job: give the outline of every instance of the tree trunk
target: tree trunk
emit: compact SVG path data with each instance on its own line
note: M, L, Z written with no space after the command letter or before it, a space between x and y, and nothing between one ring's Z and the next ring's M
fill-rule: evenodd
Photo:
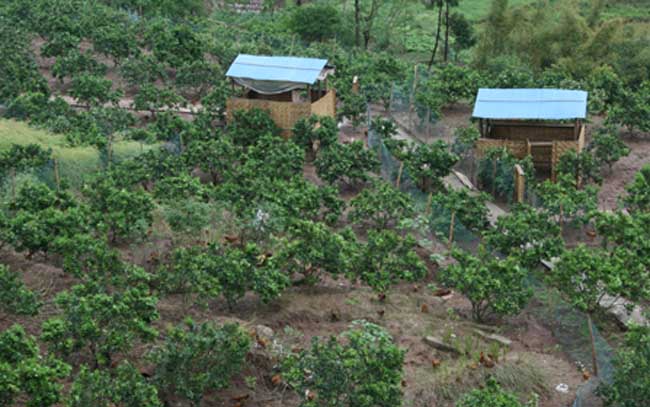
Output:
M452 211L451 216L449 231L448 250L451 250L453 244L454 234L454 228L456 211Z
M438 19L438 23L437 27L434 47L430 60L428 64L428 69L430 70L434 62L437 51L439 44L441 30L443 6L441 2L439 5Z
M592 362L594 374L596 376L599 376L598 369L597 353L596 351L595 340L593 328L593 323L591 315L592 314L588 314L588 321L590 337L591 341L592 355Z
M445 0L445 35L444 56L444 61L446 62L448 61L449 41L449 0Z
M355 0L354 4L355 10L354 9L355 29L355 44L358 48L360 45L360 39L361 41L360 34L360 0Z

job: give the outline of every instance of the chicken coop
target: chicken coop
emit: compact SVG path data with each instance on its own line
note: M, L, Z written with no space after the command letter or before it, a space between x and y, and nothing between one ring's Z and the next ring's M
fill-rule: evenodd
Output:
M481 138L477 142L477 150L479 157L491 148L507 148L515 157L521 159L531 155L537 174L555 179L556 167L563 154L570 150L581 152L585 145L585 127L584 123L587 113L587 92L576 90L538 89L480 89L477 95L473 113L473 117L478 119Z
M301 118L313 115L336 117L336 92L328 87L328 78L336 70L324 59L247 55L241 54L233 62L226 74L231 81L233 87L239 87L241 96L229 98L227 102L227 121L231 123L234 111L258 108L269 112L273 120L282 130L284 136L289 138L296 122Z

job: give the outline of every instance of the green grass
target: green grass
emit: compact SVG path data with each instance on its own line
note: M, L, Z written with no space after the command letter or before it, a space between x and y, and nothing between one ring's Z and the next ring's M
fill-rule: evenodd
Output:
M37 144L44 148L52 148L52 155L58 162L61 179L75 186L79 186L85 177L96 172L102 168L102 163L99 152L96 148L88 146L74 147L68 146L64 135L53 134L46 131L30 127L27 123L10 120L0 119L0 151L8 149L13 144ZM131 141L120 141L114 144L114 159L118 161L136 156L144 150L139 143ZM43 174L44 177L51 178L51 174ZM145 150L152 147L144 146Z

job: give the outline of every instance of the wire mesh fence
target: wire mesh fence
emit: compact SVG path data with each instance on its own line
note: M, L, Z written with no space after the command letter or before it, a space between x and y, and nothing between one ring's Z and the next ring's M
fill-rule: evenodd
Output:
M445 244L451 236L449 232L452 220L454 223L453 244L469 250L477 247L480 241L480 236L468 229L457 220L453 220L450 211L432 202L431 194L420 190L400 161L393 156L379 135L369 127L368 136L368 146L376 151L381 162L381 177L411 196L419 213L426 221L426 236ZM587 316L564 301L556 290L544 284L535 272L531 272L528 283L533 289L534 295L529 308L535 317L551 330L561 349L576 365L577 370L579 366L592 367L592 348ZM592 377L575 390L576 396L573 407L588 407L594 405L595 392L600 382L610 383L614 372L613 359L615 352L595 326L594 329L595 344L594 349L598 363L599 377ZM471 152L462 155L456 168L462 172L467 171L469 180L481 182L478 178L481 169L476 156ZM510 195L512 191L511 183L514 183L514 176L503 175L500 179L491 179L483 180L484 186L492 187L502 195ZM526 188L526 201L534 203L536 198L530 186ZM509 168L497 168L497 173L509 174ZM368 126L372 118L369 109L368 116Z

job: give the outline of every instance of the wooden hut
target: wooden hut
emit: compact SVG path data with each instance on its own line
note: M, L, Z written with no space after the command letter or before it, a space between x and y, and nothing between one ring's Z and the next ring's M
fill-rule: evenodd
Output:
M285 136L290 136L293 126L300 118L314 115L336 117L336 95L334 89L328 89L328 76L334 73L334 68L323 59L288 57L255 56L241 54L235 60L226 74L232 81L233 87L238 86L243 88L243 96L230 98L227 103L227 120L231 122L235 110L258 108L269 111L271 116L275 122L282 130Z
M496 147L506 147L516 158L522 158L531 154L536 170L543 174L547 174L555 180L555 169L560 157L569 150L582 151L585 144L585 127L583 122L587 113L587 92L572 90L542 89L479 89L472 117L478 118L481 137L476 144L479 155L484 154L486 150Z

